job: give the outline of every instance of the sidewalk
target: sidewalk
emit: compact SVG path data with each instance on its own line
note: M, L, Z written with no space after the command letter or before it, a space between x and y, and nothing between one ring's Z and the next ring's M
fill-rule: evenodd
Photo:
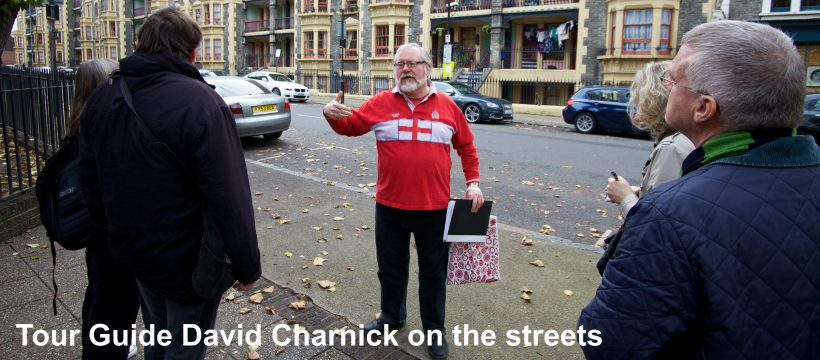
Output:
M564 122L561 117L551 116L543 116L518 113L513 113L513 120L506 120L506 122L510 122L518 124L535 125L554 127L573 128L573 126ZM308 103L323 105L331 101L335 98L335 95L329 94L317 94L313 93ZM347 106L357 107L361 105L369 96L348 95L345 100Z
M61 332L81 329L81 309L86 285L84 251L67 251L57 245L56 281L59 290L56 317L52 311L52 271L51 255L44 229L41 225L29 232L0 245L0 253L6 258L0 264L0 359L81 359L80 336L76 337L75 346L32 346L33 339L41 339L31 334L39 329ZM246 293L227 291L226 298L232 293L236 296L231 302L224 298L220 306L216 329L237 329L244 323L243 330L252 330L258 323L262 328L262 345L257 351L263 359L348 359L382 358L399 359L413 359L417 358L394 346L275 346L269 329L279 324L293 325L298 324L310 332L317 329L331 330L346 327L351 329L355 326L344 317L331 313L314 302L307 296L276 285L264 277L255 283L254 289ZM229 347L210 347L205 359L246 359L247 346L234 345ZM28 339L28 346L22 346L22 330L16 328L16 324L32 324ZM248 296L260 292L265 298L258 304L248 302ZM304 301L305 309L295 310L288 304ZM281 339L292 337L292 333L282 331ZM138 319L138 330L143 329L142 320ZM142 359L141 350L133 359ZM249 313L243 314L242 308L250 309ZM273 292L264 292L271 287Z

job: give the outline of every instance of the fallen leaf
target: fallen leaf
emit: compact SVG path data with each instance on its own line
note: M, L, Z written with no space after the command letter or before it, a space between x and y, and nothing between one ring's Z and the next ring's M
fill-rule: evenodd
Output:
M276 213L275 213L271 215L271 218L274 219L280 219L281 217L282 216Z
M574 292L571 290L564 290L563 293L564 295L569 296L573 296Z
M300 268L305 269L309 268L308 267L308 265L304 265Z
M28 243L30 244L26 244L27 247L32 248L39 248L40 246L40 244L36 244Z
M40 257L36 255L32 255L34 256L31 256L31 260L39 260L40 258Z
M322 227L321 226L317 226L312 228L317 231L318 231L322 230Z
M577 233L576 236L579 237L585 237L583 233Z
M533 244L533 240L528 238L527 236L524 236L521 241L521 245L522 244L526 246L532 246Z
M355 267L348 267L347 270L350 271L354 271L355 269Z
M264 298L263 294L259 293L253 295L248 298L249 302L257 304L261 303Z
M526 293L522 293L520 297L524 300L528 302L531 302L531 297Z
M361 229L366 230L370 229L371 228L367 225L363 225L362 224Z
M531 262L528 264L534 265L538 267L543 267L545 266L543 262L544 261L539 260L535 260Z
M522 287L520 290L520 292L530 294L528 293L532 293L532 291L526 287Z
M320 238L316 241L319 243L326 243L327 241L328 240L324 238Z
M260 356L253 347L249 347L246 351L246 359L249 360L259 360L260 358Z
M236 293L232 291L226 296L225 300L227 301L231 301L235 299L236 297Z
M292 302L287 306L295 310L301 310L305 308L306 306L306 302L304 300L300 301Z
M316 266L323 266L323 263L327 260L321 257L315 257L313 261L313 265Z
M275 352L274 350L274 355L277 356L286 350L284 349L286 348L283 348L279 347L281 348L276 348Z
M276 310L274 306L265 306L265 311L270 314L276 314Z
M244 307L239 310L240 314L244 315L249 313L253 311L252 310L246 307Z
M336 239L341 240L343 240L343 236L344 235L340 234L336 236Z
M302 281L303 287L306 288L310 288L311 286L311 282L310 278L303 278Z
M525 180L520 183L523 185L530 186L534 185L534 182L526 180Z
M275 286L271 286L262 290L265 293L271 293L275 290Z
M291 223L291 221L287 219L280 219L276 221L279 224L287 224Z
M19 256L19 252L14 252L13 251L12 256Z
M328 280L320 280L316 282L320 287L324 289L328 289L334 287L336 283Z
M270 225L265 228L269 229L273 229L273 226Z
M306 208L302 210L302 213L309 213L309 209L306 209Z
M263 195L263 192L255 192L255 195L258 196Z
M293 256L293 253L289 251L285 251L284 254L284 256L289 257L289 258Z
M574 185L577 187L575 188L579 188L583 187L579 184Z

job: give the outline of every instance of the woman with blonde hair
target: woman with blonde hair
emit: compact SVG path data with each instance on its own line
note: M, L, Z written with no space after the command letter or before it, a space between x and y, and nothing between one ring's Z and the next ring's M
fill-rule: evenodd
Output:
M637 203L639 197L651 190L656 186L678 178L683 160L695 148L693 143L683 135L670 127L664 120L669 91L664 87L662 79L670 68L672 61L650 62L637 72L630 90L630 97L629 110L632 123L637 128L648 130L656 142L642 173L643 179L640 187L631 186L626 180L621 177L608 179L606 190L608 196L611 201L620 205L624 215Z
M82 356L83 360L96 359L126 359L136 354L136 346L118 346L111 344L103 346L97 346L91 343L89 335L92 327L98 324L107 325L109 332L130 330L136 319L139 308L139 294L135 279L122 264L114 260L108 246L108 232L106 228L99 227L95 226L94 232L85 249L88 284L82 308L83 348ZM67 134L70 140L63 146L71 146L70 143L79 141L73 138L80 132L79 123L87 101L93 91L106 80L109 74L119 66L111 59L94 59L80 65L74 81L74 93L71 104L71 110L67 127Z

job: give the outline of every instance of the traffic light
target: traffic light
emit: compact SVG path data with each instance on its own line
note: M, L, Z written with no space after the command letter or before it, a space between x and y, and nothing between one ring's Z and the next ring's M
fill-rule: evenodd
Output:
M60 20L59 11L59 6L57 5L47 4L49 5L45 5L46 11L46 19L52 21L58 21Z

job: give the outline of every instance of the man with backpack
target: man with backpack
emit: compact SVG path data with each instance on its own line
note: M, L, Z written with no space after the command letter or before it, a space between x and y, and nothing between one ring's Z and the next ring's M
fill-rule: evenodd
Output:
M136 52L120 61L120 76L97 89L89 99L80 125L81 159L92 218L106 221L110 237L109 244L113 257L127 266L137 279L142 299L142 313L146 328L171 331L172 341L168 347L145 346L145 359L203 359L205 345L183 346L183 325L194 324L204 331L214 327L221 292L206 298L194 283L204 236L203 222L222 233L222 243L232 276L238 281L236 288L246 290L261 276L261 268L249 184L243 153L232 115L226 104L202 78L193 64L202 36L196 21L174 6L158 11L148 18L137 33ZM164 152L158 151L157 143L164 144Z

